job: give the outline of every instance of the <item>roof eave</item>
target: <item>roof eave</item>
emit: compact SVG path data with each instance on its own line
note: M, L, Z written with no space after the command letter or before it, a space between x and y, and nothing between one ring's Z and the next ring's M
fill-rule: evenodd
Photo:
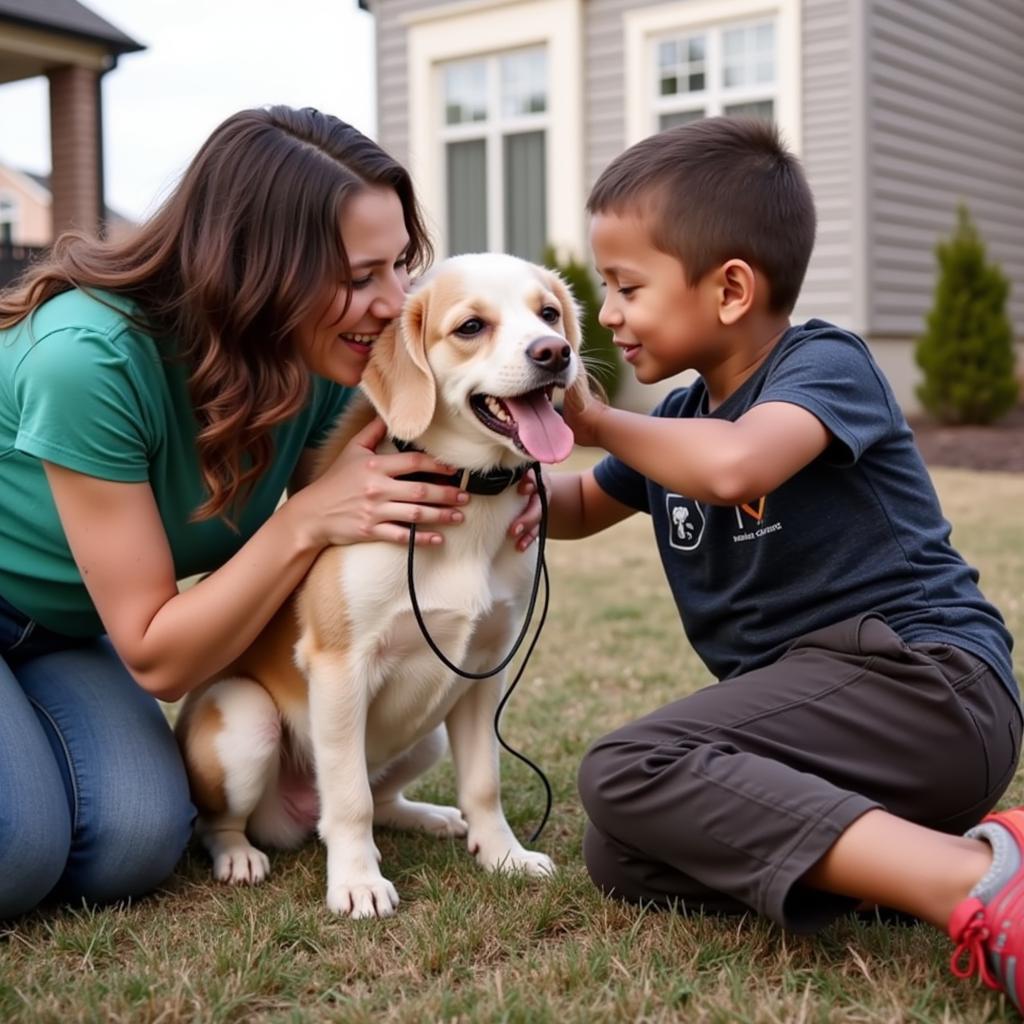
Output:
M57 26L47 22L4 12L0 14L0 22L6 22L46 33L102 46L108 52L119 56L124 54L146 50L146 46L125 35L118 39L91 33L77 31Z

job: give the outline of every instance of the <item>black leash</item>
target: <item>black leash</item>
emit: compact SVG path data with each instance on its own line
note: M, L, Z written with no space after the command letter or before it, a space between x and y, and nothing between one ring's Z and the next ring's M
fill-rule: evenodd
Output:
M467 679L480 680L492 677L506 668L520 649L526 637L534 612L542 576L545 584L544 600L539 621L519 669L500 700L494 716L494 732L501 746L535 772L543 783L546 795L546 806L541 822L530 838L529 843L535 842L544 829L552 809L552 791L550 783L545 774L533 761L509 745L500 734L500 718L506 704L524 672L538 640L546 619L550 593L549 579L545 558L548 512L547 498L539 465L534 462L531 467L535 475L541 507L541 519L538 537L537 565L525 618L520 632L508 654L497 666L487 672L469 672L454 664L440 649L430 635L420 609L415 590L414 575L414 560L416 524L411 524L408 548L407 577L412 609L421 633L432 651L445 666L459 676Z

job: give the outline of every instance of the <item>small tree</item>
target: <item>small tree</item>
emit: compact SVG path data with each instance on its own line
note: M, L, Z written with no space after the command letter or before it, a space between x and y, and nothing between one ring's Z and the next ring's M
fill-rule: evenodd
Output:
M985 247L965 205L959 204L957 228L951 239L936 245L939 272L932 309L927 316L925 334L917 341L916 360L925 376L916 393L926 410L946 424L991 423L1014 407L1018 395L1012 327L1007 313L1008 281L998 265L986 262Z
M582 352L584 363L593 379L599 383L609 401L613 399L619 384L622 368L620 356L612 340L612 334L599 323L598 316L601 304L594 281L587 267L571 256L565 263L559 260L553 247L548 246L543 257L545 264L559 273L569 285L580 308L580 325L583 338Z

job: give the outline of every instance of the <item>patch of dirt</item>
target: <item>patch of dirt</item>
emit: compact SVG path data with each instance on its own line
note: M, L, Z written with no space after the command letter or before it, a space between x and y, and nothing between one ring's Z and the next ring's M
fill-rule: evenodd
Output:
M925 461L930 466L1024 473L1024 404L995 424L988 426L947 426L922 418L911 420L910 424Z

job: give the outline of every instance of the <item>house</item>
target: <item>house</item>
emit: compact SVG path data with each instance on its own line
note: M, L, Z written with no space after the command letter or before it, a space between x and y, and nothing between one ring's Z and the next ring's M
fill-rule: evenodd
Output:
M53 240L53 199L50 176L20 170L0 163L0 245L41 248L50 245ZM132 221L105 205L102 216L107 237L119 237L132 228Z
M1011 314L1018 334L1024 337L1024 4L989 0L677 0L359 0L376 18L378 140L410 168L444 254L488 247L539 259L545 242L587 258L584 198L600 170L624 147L661 128L706 115L737 113L773 118L803 161L819 207L817 243L795 319L819 316L853 328L866 337L908 411L915 409L912 339L921 331L936 279L934 244L953 229L958 201L966 201L994 258L1012 279ZM623 402L647 407L656 394L628 394Z
M4 231L13 239L16 233L24 239L23 246L44 244L70 226L93 232L104 228L102 118L101 78L115 67L120 55L144 49L135 41L76 0L0 0L0 88L5 83L46 75L49 83L52 170L45 191L49 193L49 201L16 171L14 180L5 174L0 184L0 286L24 264L25 250L4 241ZM40 208L48 207L48 225L39 220Z

